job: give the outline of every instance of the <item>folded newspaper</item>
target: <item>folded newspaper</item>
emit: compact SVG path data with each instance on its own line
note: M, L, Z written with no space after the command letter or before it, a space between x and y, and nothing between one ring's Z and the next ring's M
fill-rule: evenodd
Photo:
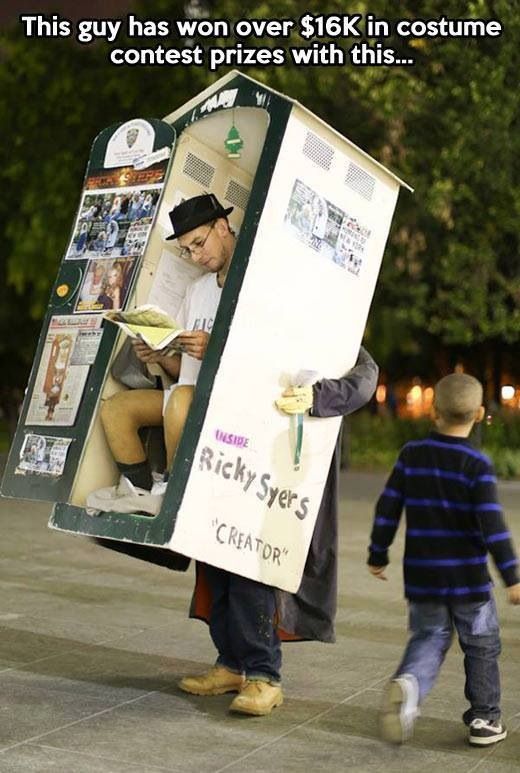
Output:
M175 349L174 339L184 331L175 320L171 318L168 314L158 307L153 305L143 305L127 311L108 311L102 316L117 325L129 336L142 341L152 349L158 351L166 348Z

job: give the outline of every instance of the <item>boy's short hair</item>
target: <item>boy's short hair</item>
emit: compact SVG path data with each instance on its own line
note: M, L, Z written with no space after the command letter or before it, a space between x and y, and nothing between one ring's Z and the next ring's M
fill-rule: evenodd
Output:
M476 378L467 374L452 373L442 378L436 385L434 389L434 406L441 418L450 424L466 424L474 420L476 413L482 404L483 396L483 386Z

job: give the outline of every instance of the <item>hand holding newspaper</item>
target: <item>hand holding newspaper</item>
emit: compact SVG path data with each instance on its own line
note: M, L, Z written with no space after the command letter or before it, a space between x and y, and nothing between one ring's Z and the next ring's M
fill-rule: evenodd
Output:
M130 337L142 341L153 350L158 351L166 348L171 349L175 348L175 344L171 344L184 330L165 312L157 306L146 304L127 311L108 311L102 316L117 325Z

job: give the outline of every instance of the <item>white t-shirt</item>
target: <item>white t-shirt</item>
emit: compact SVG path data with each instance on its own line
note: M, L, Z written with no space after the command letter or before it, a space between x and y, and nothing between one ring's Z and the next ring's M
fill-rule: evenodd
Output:
M207 273L189 285L176 319L185 331L202 330L211 333L223 289L218 286L216 273ZM182 354L180 372L178 382L165 391L165 406L173 389L178 385L195 385L202 362L186 354Z

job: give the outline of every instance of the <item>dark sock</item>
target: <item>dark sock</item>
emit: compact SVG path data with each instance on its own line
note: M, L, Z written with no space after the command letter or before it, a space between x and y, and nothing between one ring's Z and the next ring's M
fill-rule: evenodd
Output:
M148 460L134 464L117 463L117 466L122 475L129 479L132 484L137 487L149 490L151 490L153 484L153 480L150 465Z

